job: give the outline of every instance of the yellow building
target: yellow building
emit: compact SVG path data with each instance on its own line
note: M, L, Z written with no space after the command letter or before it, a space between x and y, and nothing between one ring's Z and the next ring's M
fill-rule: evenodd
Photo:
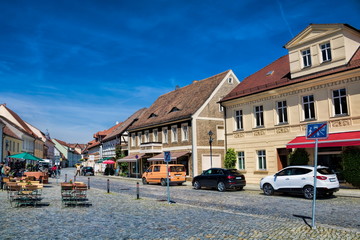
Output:
M238 155L237 168L244 172L248 183L258 183L262 177L276 172L289 164L288 154L295 148L305 148L310 155L310 165L314 158L314 148L310 145L311 141L305 139L306 126L310 123L324 122L328 123L329 135L329 140L320 140L318 159L319 165L326 165L337 171L341 171L341 159L340 154L345 146L354 145L360 145L360 49L360 31L346 24L311 24L283 47L289 50L289 54L282 57L245 79L230 93L220 101L226 110L226 132L227 148L234 148Z

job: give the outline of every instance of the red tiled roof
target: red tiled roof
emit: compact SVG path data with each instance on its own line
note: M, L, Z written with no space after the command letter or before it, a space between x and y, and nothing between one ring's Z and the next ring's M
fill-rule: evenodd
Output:
M132 125L128 130L132 130L172 121L189 118L199 109L210 96L216 88L231 70L227 70L227 71L199 81L195 81L191 84L162 95L145 111L141 118ZM172 109L177 109L180 111L172 111Z
M13 138L21 140L22 139L18 137L14 132L10 130L10 128L5 125L4 130L3 128L3 132L4 134Z
M223 102L237 98L242 97L280 87L293 84L304 81L321 77L328 75L357 68L359 68L360 64L360 47L359 47L347 65L342 66L319 72L305 76L297 78L291 79L290 70L289 60L288 55L282 57L250 76L246 78L226 96L220 101Z

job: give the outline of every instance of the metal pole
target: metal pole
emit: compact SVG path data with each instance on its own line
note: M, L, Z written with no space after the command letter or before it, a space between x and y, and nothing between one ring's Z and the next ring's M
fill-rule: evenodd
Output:
M139 182L137 182L137 187L136 185L137 193L137 199L139 199Z
M167 163L167 200L169 205L170 203L170 196L169 181L169 170L168 161Z
M210 163L212 169L212 140L210 136L210 142L209 140L210 146Z
M67 174L65 174L65 182L67 182Z
M317 169L318 151L318 139L315 139L315 148L314 165L314 184L313 195L312 212L312 229L316 229L315 220L316 203L316 199L317 189L316 190L317 184Z
M107 193L110 193L110 186L109 179L107 179Z
M88 189L90 189L90 177L88 177Z
M136 178L138 178L138 159L136 157Z

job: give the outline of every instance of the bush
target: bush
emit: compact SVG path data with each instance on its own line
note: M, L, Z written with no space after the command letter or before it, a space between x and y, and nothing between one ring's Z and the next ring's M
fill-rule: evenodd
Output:
M224 165L226 169L227 168L230 169L235 168L236 162L236 154L234 149L233 148L229 148L226 153Z
M353 147L349 147L344 150L342 154L343 166L343 172L344 178L347 182L352 184L353 186L360 187L360 149L358 148Z
M300 148L296 149L296 150L289 154L290 164L291 165L307 165L309 161L309 154L307 153L305 149Z

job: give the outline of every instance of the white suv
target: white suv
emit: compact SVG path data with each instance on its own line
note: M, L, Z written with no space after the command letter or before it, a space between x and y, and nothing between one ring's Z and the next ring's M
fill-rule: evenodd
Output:
M306 199L313 199L314 168L315 167L309 166L290 166L283 169L275 174L261 179L260 183L260 187L263 191L265 195L272 195L275 191L279 192L302 193ZM320 195L326 195L331 196L335 192L339 190L339 182L336 175L329 168L322 166L317 166L317 193Z

